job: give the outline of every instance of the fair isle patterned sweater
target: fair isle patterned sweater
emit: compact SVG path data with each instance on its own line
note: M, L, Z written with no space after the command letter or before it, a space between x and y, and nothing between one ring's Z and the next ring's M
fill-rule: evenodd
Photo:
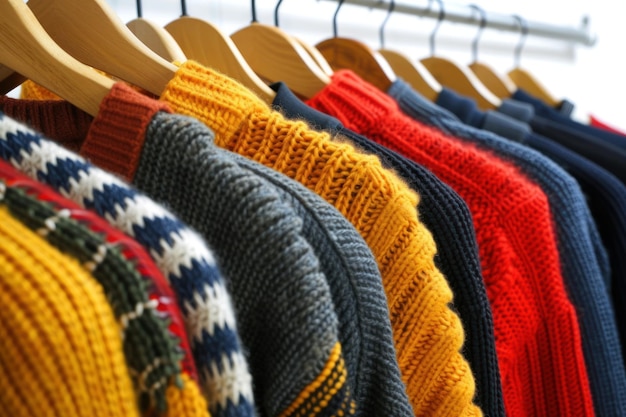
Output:
M29 176L50 185L63 195L85 208L92 209L118 229L133 237L144 247L167 278L176 294L180 308L183 313L195 361L204 383L204 389L212 414L227 417L255 415L251 378L238 335L233 307L213 255L201 237L164 208L113 176L91 165L78 156L41 137L27 127L0 113L0 157Z

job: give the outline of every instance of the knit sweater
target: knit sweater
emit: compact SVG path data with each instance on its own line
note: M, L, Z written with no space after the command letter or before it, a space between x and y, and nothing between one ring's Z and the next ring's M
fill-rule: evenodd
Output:
M202 238L162 207L130 188L120 180L92 166L72 153L55 145L0 113L0 156L28 175L47 184L79 205L94 210L117 228L136 239L148 252L163 274L168 278L183 313L195 360L201 375L203 391L208 400L213 415L250 415L253 411L251 378L247 369L246 359L241 351L234 314L228 294L215 263L214 256L208 249Z
M394 174L384 169L376 157L359 153L351 145L330 140L329 134L311 130L305 123L286 120L280 113L271 111L261 100L234 80L189 60L182 65L163 91L161 99L169 103L174 111L195 117L215 131L217 145L233 151L263 164L297 180L336 207L359 231L376 257L386 291L400 369L416 415L480 415L481 411L472 403L475 389L473 377L468 365L459 352L463 344L463 332L459 318L449 307L452 297L449 286L433 261L436 250L431 234L419 220L416 210L417 196Z
M484 277L494 316L495 332L507 415L515 416L594 415L576 313L564 289L547 199L541 190L522 176L516 168L476 148L421 125L402 113L393 100L349 71L337 71L328 86L309 101L313 107L337 117L348 127L424 165L455 189L466 200L474 219Z
M201 158L180 158L176 156L186 153L187 143L176 138L182 135L192 136L195 146L215 156L214 160L231 159L242 169L262 178L279 193L281 200L292 207L303 221L303 233L320 260L320 266L328 281L339 323L339 333L348 372L349 386L353 387L360 415L377 415L388 413L396 416L413 415L398 368L387 308L387 302L375 260L362 238L350 223L332 206L300 184L260 164L214 146L212 132L199 122L192 123L183 117L156 113L146 132L135 132L126 128L121 135L117 126L105 117L107 111L101 111L94 121L102 128L96 132L92 130L84 142L84 148L93 148L92 144L104 141L109 151L105 153L84 153L94 164L110 165L107 161L121 159L115 150L122 147L111 146L115 141L136 140L138 145L130 147L145 154L135 176L135 185L166 201L177 190L193 187L194 183L203 183L207 180L189 181L189 176L183 179L187 185L161 178L161 171L151 168L155 166L197 166L196 175L201 178L208 169L204 165L212 160ZM133 93L123 95L115 93L115 99L106 101L102 108L119 106L127 108L135 100L146 100ZM52 112L43 111L55 120L71 113L66 111ZM46 125L44 132L53 134L62 144L64 139ZM185 206L173 207L181 215L189 211ZM130 169L120 168L122 174ZM111 129L107 134L106 125Z
M39 415L60 417L65 416L138 417L139 413L129 373L125 365L118 324L102 288L77 261L61 253L10 215L6 206L1 206L0 212L0 338L2 345L0 351L0 406L4 415L19 417Z
M224 190L222 180L231 185L223 204L203 205L203 209L187 214L196 224L208 218L216 231L213 238L226 244L218 246L220 259L229 262L224 266L230 279L237 277L241 282L232 282L237 310L242 319L241 332L249 348L252 368L258 370L255 380L266 415L300 415L315 410L315 415L354 414L354 406L346 379L346 374L336 328L337 324L328 287L310 247L300 236L301 221L292 214L289 207L280 205L273 191L262 188L258 182L231 171L237 167L225 160L215 164L207 177L217 181L202 184L202 192L209 196ZM141 213L150 200L137 194L115 178L89 165L79 157L25 130L21 135L6 135L0 143L2 156L23 168L25 161L13 161L17 154L29 161L53 160L57 163L54 170L49 164L31 166L30 174L59 188L61 192L96 210L102 217L109 218L126 202L135 201L132 208L141 223L124 220L132 228L150 222L149 212ZM81 176L88 185L80 187L71 179ZM176 221L167 219L168 228L178 229ZM89 184L103 184L96 193L91 190ZM246 216L238 219L233 216L236 212ZM229 321L228 317L214 317L219 320ZM55 175L44 175L44 168ZM230 366L226 359L221 366ZM134 234L140 240L141 231ZM236 386L232 390L242 389Z
M451 113L434 105L415 93L409 85L398 80L389 88L389 93L398 103L403 112L419 121L436 127L446 133L467 140L493 152L516 165L542 188L548 199L558 241L561 270L567 292L578 314L585 357L596 413L602 416L618 416L626 411L626 379L615 318L601 269L596 257L590 228L591 215L579 185L573 178L552 161L537 152L519 144L507 141L491 133L465 125Z
M493 417L505 415L501 384L495 345L492 314L483 281L472 219L466 204L451 188L421 166L346 128L336 119L313 109L302 102L282 83L271 85L276 93L273 106L291 119L303 119L315 128L325 130L334 135L347 138L357 147L378 156L385 167L392 169L405 180L407 184L420 195L419 211L420 219L433 235L437 248L435 263L446 277L454 294L454 306L461 318L465 332L464 356L468 360L476 382L476 392L475 401L485 415Z
M8 186L4 200L13 215L44 237L61 251L79 259L102 283L108 298L116 311L133 298L141 295L132 290L138 286L143 287L143 282L135 283L131 280L137 277L134 268L145 282L150 301L145 300L128 313L116 314L118 320L122 325L124 345L128 366L132 367L142 355L150 354L154 343L164 339L166 344L170 338L158 337L165 320L169 323L167 328L176 338L176 343L166 348L167 355L160 355L148 361L152 371L147 372L144 380L138 378L142 372L132 372L139 394L155 397L156 389L148 390L149 379L157 383L166 382L162 388L171 401L160 400L168 405L160 414L166 416L208 416L207 407L197 384L197 373L187 342L187 336L181 314L177 307L174 296L163 276L140 245L92 213L81 208L71 201L62 197L49 188L21 174L4 161L0 160L0 177ZM176 375L176 382L171 378L159 381L158 374L166 371L170 361L182 353L184 372ZM155 324L157 328L153 332L147 327ZM105 238L107 242L98 242L99 235ZM118 252L125 259L116 259ZM121 268L124 275L115 274ZM90 253L103 248L107 250ZM158 323L151 323L156 318ZM138 326L133 322L141 322Z

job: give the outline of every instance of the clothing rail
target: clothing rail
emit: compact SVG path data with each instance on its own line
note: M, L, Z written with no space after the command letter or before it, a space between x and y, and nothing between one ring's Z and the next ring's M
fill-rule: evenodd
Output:
M527 34L532 36L556 39L593 47L596 41L596 36L590 32L588 18L584 17L579 28L549 24L535 21L526 20ZM487 13L485 27L495 29L519 33L521 32L520 24L513 15L506 15ZM480 17L476 11L467 6L461 10L456 6L454 9L446 9L444 21L460 23L471 25L479 25ZM439 18L440 12L437 5L425 6L410 5L396 2L393 12L414 15L421 17ZM389 1L363 0L343 0L344 5L351 4L376 9L389 10ZM340 0L328 0L337 2Z

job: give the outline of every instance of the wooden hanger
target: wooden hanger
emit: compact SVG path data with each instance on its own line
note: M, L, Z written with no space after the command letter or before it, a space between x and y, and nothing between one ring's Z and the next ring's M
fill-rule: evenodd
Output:
M333 71L330 65L323 56L316 48L301 40L297 36L290 35L291 38L301 46L305 50L318 66L326 75L330 77L333 75ZM274 26L278 28L279 26L279 9L284 0L278 0L274 9Z
M254 92L267 103L271 105L276 93L260 78L256 74L244 58L233 41L215 26L204 20L187 16L183 16L167 24L165 29L173 36L188 58L195 60L204 65L212 68L235 79Z
M301 97L307 99L312 97L330 83L330 77L324 73L302 46L288 35L278 28L260 23L256 20L256 12L255 1L251 0L253 17L252 23L232 34L231 38L254 72L268 83L282 81L286 83L292 91Z
M442 88L441 86L420 62L412 61L405 55L396 51L385 49L385 27L395 7L395 1L391 0L387 15L379 30L379 34L381 47L378 51L390 66L395 74L409 84L412 88L431 101L435 101L439 94Z
M351 39L337 37L337 15L344 1L339 0L337 8L333 17L333 38L325 40L317 44L316 47L321 53L334 70L343 69L349 69L353 71L366 81L375 86L383 92L387 91L396 79L396 75L385 59L380 54L361 42Z
M440 12L438 21L436 26L430 37L431 56L423 59L420 61L437 81L443 85L463 95L474 99L479 107L484 110L498 108L501 104L501 100L485 87L480 81L467 67L461 66L446 58L434 56L435 44L435 35L441 23L445 17L445 11L441 0L437 0L440 7Z
M37 82L91 115L96 115L99 109L100 104L113 86L114 82L90 68L76 60L57 45L49 36L33 14L22 0L5 0L0 2L0 62L20 74Z
M516 88L512 80L506 75L501 76L497 73L491 67L484 63L478 61L478 44L482 30L487 26L486 12L478 6L474 5L468 6L480 13L480 22L477 34L472 43L472 48L473 60L469 67L470 69L485 86L500 99L510 98Z
M555 107L559 105L561 101L557 99L529 72L521 68L520 67L520 58L525 38L528 33L527 23L524 19L517 15L512 15L519 23L521 30L521 37L515 51L515 68L509 71L508 75L518 88L525 90L528 93L540 99L550 106Z
M168 82L172 79L176 71L176 66L159 56L137 38L133 34L120 20L104 0L29 0L28 5L44 28L57 43L72 56L84 63L144 89L156 95L160 95Z

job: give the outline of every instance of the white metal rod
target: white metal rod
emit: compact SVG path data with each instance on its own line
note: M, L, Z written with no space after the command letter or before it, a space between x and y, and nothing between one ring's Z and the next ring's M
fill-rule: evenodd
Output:
M596 37L589 32L588 21L584 18L580 28L553 25L535 21L526 21L528 35L572 42L592 47L596 41ZM487 13L487 28L520 33L521 29L517 20L512 16ZM438 18L440 13L437 4L433 2L432 7L424 6L409 5L396 2L393 12L413 15L423 17ZM480 15L468 7L465 12L460 12L456 6L454 10L445 10L445 22L453 22L474 25L479 25ZM371 8L385 10L389 9L389 1L371 0L344 0L344 5L349 4ZM329 0L336 2L340 0Z

